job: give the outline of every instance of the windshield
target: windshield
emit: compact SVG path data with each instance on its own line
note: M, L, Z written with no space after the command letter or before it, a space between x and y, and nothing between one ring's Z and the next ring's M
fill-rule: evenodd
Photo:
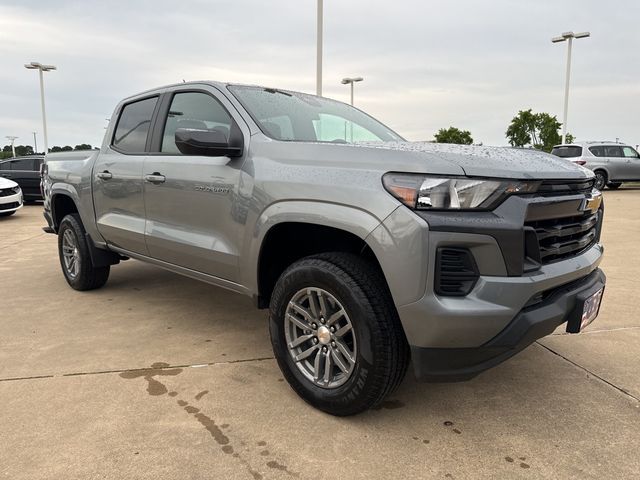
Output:
M307 94L260 87L230 86L229 89L242 104L266 135L277 140L346 143L361 141L399 141L404 140L400 136L367 114L346 104L332 100Z

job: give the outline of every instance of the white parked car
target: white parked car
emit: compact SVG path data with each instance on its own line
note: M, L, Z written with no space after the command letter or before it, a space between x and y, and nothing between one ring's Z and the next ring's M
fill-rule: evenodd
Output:
M5 217L14 214L23 204L23 195L20 187L15 181L0 177L0 217Z

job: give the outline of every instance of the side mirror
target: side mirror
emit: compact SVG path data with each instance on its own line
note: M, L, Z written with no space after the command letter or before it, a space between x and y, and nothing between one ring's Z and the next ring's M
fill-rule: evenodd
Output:
M204 130L196 129L178 128L175 133L175 143L180 152L186 155L225 156L234 157L241 156L243 152L243 143L241 137L231 144L223 133L217 130Z

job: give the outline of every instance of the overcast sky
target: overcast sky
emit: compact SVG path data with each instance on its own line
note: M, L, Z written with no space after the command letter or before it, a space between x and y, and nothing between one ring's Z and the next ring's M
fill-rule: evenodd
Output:
M448 0L325 0L324 95L348 102L348 87L339 84L344 76L364 76L364 82L356 85L356 104L411 140L430 140L439 128L451 125L471 131L475 141L493 145L506 145L504 132L517 110L532 108L562 117L566 51L566 44L552 44L550 39L564 31L590 31L593 37L574 41L568 129L580 140L620 139L634 145L640 142L640 2L636 0ZM50 145L101 144L106 121L119 99L156 86L188 80L210 79L258 84L315 93L315 0L69 1L0 0L0 144L6 144L5 135L18 135L17 144L33 144L32 131L38 131L38 143L43 146L37 71L26 70L22 64L35 61L57 65L57 71L44 74Z

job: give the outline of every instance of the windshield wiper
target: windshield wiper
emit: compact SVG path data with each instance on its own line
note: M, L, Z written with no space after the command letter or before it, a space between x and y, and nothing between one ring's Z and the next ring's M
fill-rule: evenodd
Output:
M265 91L269 93L277 93L291 97L292 97L292 94L288 93L288 92L272 88L264 88L264 92Z

